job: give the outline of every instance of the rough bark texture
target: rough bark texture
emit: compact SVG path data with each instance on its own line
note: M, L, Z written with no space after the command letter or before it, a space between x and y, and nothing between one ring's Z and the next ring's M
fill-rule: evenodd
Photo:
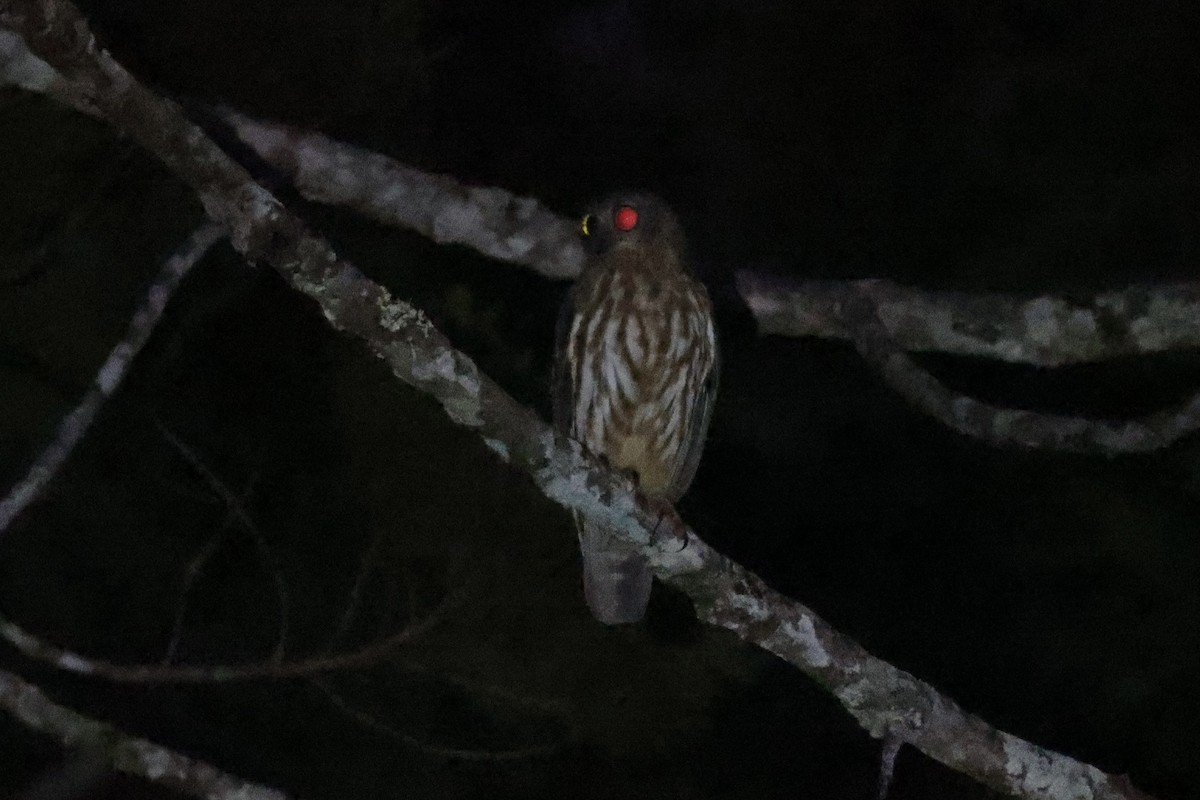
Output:
M875 366L887 383L914 406L956 431L994 445L1096 454L1141 453L1161 449L1200 428L1200 393L1194 394L1176 406L1141 418L1117 422L995 406L971 397L954 393L903 351L880 320L873 298L847 283L839 293L841 299L835 305L840 316L848 322L854 333L852 338L860 355Z
M1084 299L1069 299L1050 296L1022 297L1006 294L922 290L875 278L849 283L876 304L880 321L890 336L907 351L939 352L1051 367L1153 353L1171 349L1200 346L1200 283L1134 286ZM798 285L745 270L737 274L738 290L757 320L761 334L854 339L854 324L837 312L847 281L806 281Z

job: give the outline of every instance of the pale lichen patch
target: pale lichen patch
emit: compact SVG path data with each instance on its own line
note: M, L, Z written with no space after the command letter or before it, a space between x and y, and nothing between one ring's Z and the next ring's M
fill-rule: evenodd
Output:
M90 674L95 671L93 664L80 656L70 653L64 653L59 658L57 664L61 669L78 674Z
M595 518L603 524L628 536L631 541L645 545L650 537L637 521L635 497L630 492L615 492L606 500L601 497L601 490L591 478L578 445L569 454L560 452L553 431L547 430L540 435L539 442L544 458L544 465L533 472L534 480L547 497L565 507L577 510L582 514Z
M47 91L59 78L58 73L45 62L37 58L28 50L23 41L16 33L0 29L0 64L4 65L4 80L28 90L38 92Z
M1021 340L1010 338L1000 338L993 345L993 349L999 358L1006 361L1020 361L1024 356L1026 352L1025 344Z
M726 605L729 609L738 613L752 622L758 622L767 619L770 615L770 610L759 598L743 593L738 593L730 596Z
M859 680L848 682L834 691L836 695L846 708L852 711L859 709L865 704L870 693L871 681L865 677Z
M249 117L229 112L225 118L234 124L239 137L257 152L269 156L279 152L287 152L289 136L286 129L262 123Z
M483 217L478 208L469 203L448 203L439 210L432 222L432 238L439 243L460 242L477 235L480 230L487 230Z
M539 242L539 240L531 236L518 233L514 233L503 240L507 251L506 256L511 259L518 260L525 258Z
M110 396L123 378L127 370L128 362L133 357L132 349L127 342L122 342L113 352L109 359L104 363L96 376L95 382L98 389L106 396Z
M803 652L805 661L812 666L820 668L827 667L832 663L832 659L824 647L817 634L811 617L803 613L798 620L786 622L782 627L781 633L789 640L800 646Z
M138 758L143 768L145 777L151 781L157 781L172 772L173 765L171 754L160 748L151 746L139 748Z
M420 309L406 303L398 301L394 301L388 293L382 292L378 302L380 311L379 322L382 327L392 333L397 333L403 330L415 329L426 336L433 330L433 325Z
M1023 316L1027 335L1031 342L1042 345L1052 345L1062 336L1056 313L1056 304L1052 299L1045 297L1040 297L1026 303Z
M1015 737L1006 737L1004 741L1005 771L1012 780L1014 787L1023 794L1070 798L1074 800L1094 800L1094 785L1104 781L1104 774L1095 768L1066 758L1051 758L1038 747Z
M500 458L506 462L511 461L511 456L507 444L497 439L484 437L484 441L487 447L497 454Z
M455 351L446 348L435 359L414 362L412 373L415 380L422 383L447 384L456 384L462 391L444 394L436 391L448 415L456 422L465 426L476 427L482 425L480 392L481 384L476 366L468 359L459 357Z
M293 149L295 161L300 169L307 172L328 172L333 168L333 162L327 148L321 146L321 143L308 139L303 139ZM342 180L347 176L334 174Z
M961 396L957 396L951 403L951 414L953 418L960 423L966 423L976 407L976 401L972 398Z
M1084 341L1092 339L1098 336L1099 330L1094 312L1087 309L1075 309L1068 317L1066 321L1066 327L1069 336Z

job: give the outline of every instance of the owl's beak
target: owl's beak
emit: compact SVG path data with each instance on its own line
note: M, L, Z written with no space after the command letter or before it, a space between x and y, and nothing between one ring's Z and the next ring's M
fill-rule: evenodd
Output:
M586 251L593 255L600 255L608 249L611 241L611 233L598 229L593 220L590 225L581 225L580 234L581 243Z

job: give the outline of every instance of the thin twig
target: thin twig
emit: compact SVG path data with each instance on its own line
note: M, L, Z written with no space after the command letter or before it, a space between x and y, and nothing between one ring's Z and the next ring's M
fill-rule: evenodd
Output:
M378 526L369 545L363 552L354 582L347 596L347 600L337 625L327 644L327 649L332 650L343 637L347 634L360 607L367 584L372 574L376 559L387 532L383 527Z
M0 616L0 637L12 644L24 656L68 672L96 677L118 683L216 683L262 679L287 679L371 665L391 657L396 649L429 631L442 620L449 609L458 605L458 596L444 598L434 610L416 624L350 652L319 655L280 664L264 661L233 665L161 665L143 664L125 665L82 655L40 639L9 620Z
M125 338L114 347L94 378L92 385L76 407L61 422L55 439L47 445L31 466L25 477L15 485L0 503L0 537L14 519L36 500L65 463L94 420L99 410L120 385L134 359L148 340L161 318L165 307L185 276L215 242L223 236L223 226L206 222L195 230L166 262L150 287L144 301L131 318Z
M564 742L503 750L493 750L443 747L424 742L409 734L402 733L399 729L382 721L377 717L355 708L343 697L325 682L318 679L313 679L309 682L339 711L370 730L388 737L424 754L440 758L463 761L501 763L550 756L562 749Z
M483 682L450 672L444 666L429 667L407 659L398 659L391 660L390 666L395 671L435 678L439 682L477 696L493 697L504 703L532 708L539 711L560 716L565 716L572 712L572 706L565 701L545 698L531 697L497 685Z
M171 634L162 663L168 665L174 662L182 639L183 629L191 591L208 562L224 542L229 530L228 526L223 526L208 538L200 550L189 562L184 572Z
M277 664L283 664L290 624L290 606L288 590L277 558L240 498L218 477L207 466L196 451L184 442L162 423L156 421L156 426L160 433L205 481L209 487L225 504L229 514L239 523L239 527L251 538L257 552L262 568L271 578L275 590L278 619L278 632L271 660Z

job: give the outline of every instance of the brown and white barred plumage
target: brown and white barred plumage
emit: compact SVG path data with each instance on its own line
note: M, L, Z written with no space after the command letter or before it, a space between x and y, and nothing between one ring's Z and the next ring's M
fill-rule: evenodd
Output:
M704 444L717 385L718 357L711 302L706 291L687 265L683 232L673 213L660 199L648 194L617 195L596 206L584 219L584 243L590 254L560 316L554 401L556 426L614 467L635 473L641 490L651 498L675 503L691 484ZM643 617L653 578L644 555L595 524L577 517L585 596L594 617L606 624L634 623Z

